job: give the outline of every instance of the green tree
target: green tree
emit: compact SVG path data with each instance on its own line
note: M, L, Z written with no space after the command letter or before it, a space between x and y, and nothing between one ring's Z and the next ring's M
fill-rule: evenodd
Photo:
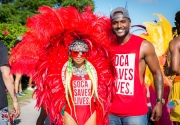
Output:
M48 6L52 6L56 4L57 2L57 0L14 0L14 2L9 2L1 5L0 8L0 23L7 23L14 24L18 23L24 25L26 23L27 17L31 17L32 15L36 14L39 6L47 5Z
M22 34L26 31L26 27L24 25L18 24L7 24L4 23L0 24L0 41L4 43L5 43L5 44L7 47L9 51L14 45L14 43L18 36L24 35Z
M45 5L50 6L54 8L57 8L61 6L65 7L69 6L73 6L77 8L80 12L82 12L86 6L91 5L92 7L92 11L94 11L94 1L92 0L0 0L0 41L4 42L7 46L9 50L14 46L14 41L16 40L17 36L22 35L26 30L25 26L27 18L32 16L37 13L39 13L37 11L39 7ZM5 32L6 30L7 34Z
M1 3L6 4L10 2L13 2L13 0L0 0Z
M87 5L91 5L93 10L92 11L94 10L94 1L92 0L14 0L12 3L12 0L4 0L3 4L0 7L0 23L7 23L14 24L18 23L24 25L26 22L27 18L32 16L37 13L38 8L41 6L45 5L53 7L54 6L58 3L61 4L59 5L65 7L69 6L73 6L77 8L80 12L82 12L85 6L86 7Z
M83 8L89 5L93 6L92 7L92 11L94 11L95 5L94 6L94 1L92 0L60 0L58 1L62 4L60 5L64 7L71 6L77 7L76 8L81 12L85 9Z

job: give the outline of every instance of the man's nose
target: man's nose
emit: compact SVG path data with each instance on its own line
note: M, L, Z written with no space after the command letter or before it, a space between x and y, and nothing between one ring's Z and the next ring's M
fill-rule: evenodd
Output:
M119 21L119 23L117 23L117 27L119 28L123 26L122 25Z

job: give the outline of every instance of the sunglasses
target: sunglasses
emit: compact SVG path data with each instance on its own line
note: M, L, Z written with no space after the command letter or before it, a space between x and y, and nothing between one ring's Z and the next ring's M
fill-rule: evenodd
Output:
M77 51L72 51L70 52L71 56L71 57L76 58L79 56L81 56L81 58L86 58L87 54L87 52Z

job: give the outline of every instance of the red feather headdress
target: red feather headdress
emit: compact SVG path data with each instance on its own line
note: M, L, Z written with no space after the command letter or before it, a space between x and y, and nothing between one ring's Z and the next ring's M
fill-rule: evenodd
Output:
M97 103L96 109L97 117L97 125L104 125L108 124L108 112L109 102L111 98L112 85L114 70L111 62L112 62L108 55L110 50L108 48L111 42L115 39L113 34L111 32L111 26L109 18L103 16L99 16L91 12L91 8L87 7L83 13L78 12L74 7L68 7L66 8L62 7L56 10L46 6L44 6L39 8L40 14L37 14L31 18L28 19L27 24L28 32L25 33L21 42L14 48L11 51L9 62L12 68L11 72L14 73L19 72L23 74L32 75L35 82L37 86L35 93L37 97L37 102L36 106L39 107L43 105L46 110L50 115L50 118L53 123L58 125L62 125L62 117L61 112L63 107L66 103L65 94L65 89L62 80L61 76L63 66L68 60L68 48L71 43L76 39L80 39L86 42L90 48L87 60L93 65L97 72L98 80L98 84L97 88L98 94L101 104ZM103 104L103 107L100 105Z

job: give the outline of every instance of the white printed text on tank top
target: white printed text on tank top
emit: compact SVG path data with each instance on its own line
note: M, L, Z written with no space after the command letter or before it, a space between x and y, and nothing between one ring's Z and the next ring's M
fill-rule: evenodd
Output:
M116 90L116 94L127 95L134 95L134 78L135 62L135 54L116 54L115 65L115 66L117 73L117 78L115 82Z

